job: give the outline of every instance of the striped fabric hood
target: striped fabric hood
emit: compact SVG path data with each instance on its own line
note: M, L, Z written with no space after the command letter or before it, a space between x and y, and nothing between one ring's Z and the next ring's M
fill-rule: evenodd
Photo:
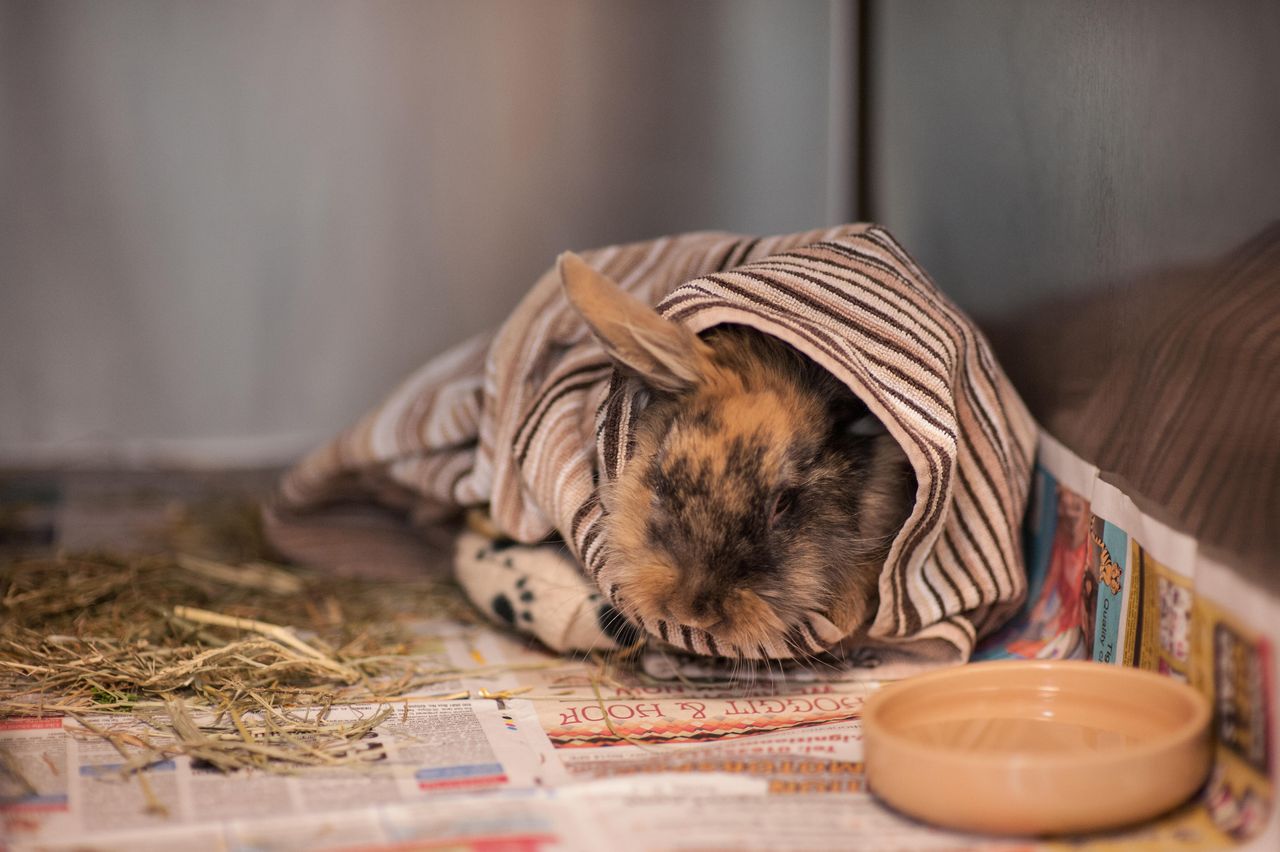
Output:
M786 341L835 375L863 400L905 450L918 479L915 507L894 542L879 580L879 608L859 644L888 651L895 659L935 664L966 660L977 639L1014 613L1026 593L1018 530L1027 496L1036 426L971 321L944 297L889 233L873 225L852 226L767 238L697 233L580 253L584 260L672 319L700 331L725 322L747 325ZM608 561L607 522L596 490L627 465L630 427L644 397L638 382L615 373L608 357L564 298L554 269L543 276L495 335L473 339L428 364L353 427L303 460L282 481L278 506L296 513L339 499L362 498L408 510L417 521L429 521L465 507L487 505L496 529L519 542L534 543L558 533L601 595L616 595ZM781 658L827 651L860 629L813 612L792 647L760 648L742 655ZM638 624L654 636L698 654L714 652L706 634L685 624Z

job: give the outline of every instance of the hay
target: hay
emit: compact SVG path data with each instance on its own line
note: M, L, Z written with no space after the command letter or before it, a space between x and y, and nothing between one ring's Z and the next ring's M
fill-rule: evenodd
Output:
M178 519L174 539L199 551L141 554L97 553L0 560L0 715L66 715L78 720L81 733L108 741L122 754L128 772L180 754L224 770L251 768L283 773L310 766L359 766L365 759L352 746L393 713L390 703L399 696L429 694L433 685L505 671L500 668L464 670L431 662L410 624L436 618L467 622L478 618L452 581L372 582L317 574L269 562L253 525L234 514L230 544L212 521L205 527L189 512ZM382 705L378 711L357 723L328 720L331 707L352 704ZM102 713L130 714L122 731L102 723ZM232 552L240 561L228 563L209 554ZM457 692L440 698L479 697ZM152 733L139 737L137 721Z

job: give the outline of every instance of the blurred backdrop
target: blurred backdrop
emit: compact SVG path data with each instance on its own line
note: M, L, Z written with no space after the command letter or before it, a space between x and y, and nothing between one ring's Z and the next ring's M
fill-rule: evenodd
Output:
M852 219L853 7L849 2L709 0L435 0L420 2L88 0L2 1L0 24L0 461L172 461L249 463L287 460L348 423L427 357L501 320L558 252L694 229L783 232Z
M921 0L422 0L418 2L95 0L0 1L0 464L97 463L282 464L347 424L429 356L500 321L559 251L700 228L781 233L861 218L884 222L958 303L976 316L1041 424L1070 447L1167 509L1174 524L1272 564L1280 545L1280 263L1280 8L1274 0Z

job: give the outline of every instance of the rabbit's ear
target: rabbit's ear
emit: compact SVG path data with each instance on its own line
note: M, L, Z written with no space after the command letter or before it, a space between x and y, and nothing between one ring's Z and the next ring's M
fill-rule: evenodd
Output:
M642 380L656 389L675 392L691 388L704 376L709 362L710 348L689 329L662 317L652 308L624 291L619 285L590 266L576 254L565 252L559 257L559 271L566 296L614 360L636 372Z

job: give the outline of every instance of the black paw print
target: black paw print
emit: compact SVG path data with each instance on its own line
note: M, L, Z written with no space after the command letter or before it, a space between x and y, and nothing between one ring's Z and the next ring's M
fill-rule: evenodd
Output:
M480 548L475 555L476 561L480 562L500 559L498 555L520 543L511 538L501 537L493 540L487 545ZM501 565L508 570L516 570L513 556L507 555L500 558Z
M531 589L526 588L528 581L528 576L523 576L516 581L513 595L517 600L520 608L517 612L517 603L513 602L512 597L505 593L496 594L491 603L491 608L497 617L513 627L517 625L517 621L528 624L534 622L535 618L532 608L537 598Z

